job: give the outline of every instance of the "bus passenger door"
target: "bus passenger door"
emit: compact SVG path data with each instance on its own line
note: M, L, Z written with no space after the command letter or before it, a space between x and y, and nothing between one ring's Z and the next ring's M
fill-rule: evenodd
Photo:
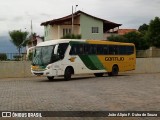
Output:
M65 55L68 45L70 44L68 43L60 43L58 46L57 53L59 57L59 61L57 61L57 64L56 62L58 69L58 75L64 75L64 65L65 61L64 57L65 59Z

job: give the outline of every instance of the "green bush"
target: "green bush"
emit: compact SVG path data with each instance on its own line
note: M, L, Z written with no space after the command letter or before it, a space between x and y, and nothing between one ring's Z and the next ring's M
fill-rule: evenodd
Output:
M7 55L4 53L0 53L0 60L2 61L6 61L7 59Z
M60 39L81 39L81 35L80 34L76 35L72 34L68 34L64 36Z

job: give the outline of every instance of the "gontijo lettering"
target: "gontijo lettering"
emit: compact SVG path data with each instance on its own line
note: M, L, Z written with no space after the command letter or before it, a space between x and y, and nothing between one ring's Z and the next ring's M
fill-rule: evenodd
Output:
M105 61L124 61L124 57L105 57Z

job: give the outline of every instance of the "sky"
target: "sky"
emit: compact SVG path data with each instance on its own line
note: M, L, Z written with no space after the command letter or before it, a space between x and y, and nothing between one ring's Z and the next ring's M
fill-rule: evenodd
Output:
M3 38L2 36L9 36L7 32L14 30L21 30L30 32L31 21L32 19L33 28L33 32L37 33L38 35L42 36L44 35L44 31L43 26L40 26L41 23L50 20L55 19L71 14L73 5L74 9L83 11L91 15L104 19L121 24L123 25L119 28L123 28L138 29L138 27L144 23L149 23L152 18L153 20L156 16L160 17L160 0L1 0L0 3L0 38ZM77 8L74 6L78 5L78 7Z

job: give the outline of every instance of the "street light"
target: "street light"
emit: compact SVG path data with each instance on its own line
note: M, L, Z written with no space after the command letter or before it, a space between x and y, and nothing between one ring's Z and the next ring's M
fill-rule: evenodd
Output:
M73 4L72 6L72 34L74 34L74 17L73 8ZM75 8L75 13L76 11L76 7L78 7L78 5L76 5Z
M78 6L77 4L75 7L75 12L76 14L76 9Z

